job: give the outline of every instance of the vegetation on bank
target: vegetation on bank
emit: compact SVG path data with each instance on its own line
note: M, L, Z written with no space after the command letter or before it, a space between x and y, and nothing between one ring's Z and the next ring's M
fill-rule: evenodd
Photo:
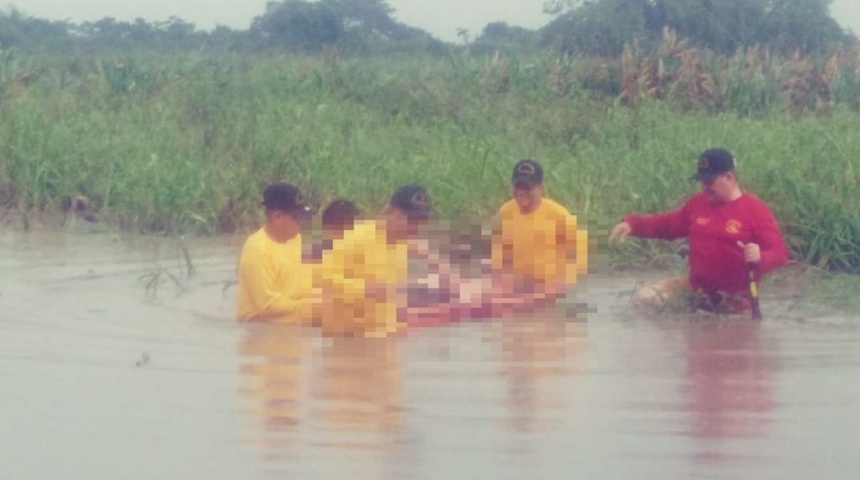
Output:
M527 61L453 54L443 59L388 60L380 59L349 60L332 53L311 57L285 55L161 54L32 56L0 51L0 204L28 218L42 211L58 211L65 196L88 196L103 218L141 231L218 233L246 227L258 220L259 189L269 181L287 179L300 185L320 204L336 195L354 198L369 211L379 208L395 185L418 180L429 185L441 216L489 216L506 196L510 166L519 158L534 157L546 165L549 194L570 206L599 239L624 211L653 211L673 207L698 187L687 180L700 150L721 145L737 153L742 183L771 204L785 229L794 258L841 271L857 271L860 262L860 197L857 192L860 140L856 127L860 114L860 50L838 50L829 57L772 57L754 48L727 58L688 47L667 32L661 53L651 57L630 48L618 59L541 56ZM648 242L627 247L662 253Z
M542 29L529 30L493 21L478 34L461 30L459 45L442 42L420 29L397 22L386 0L284 0L270 2L246 31L220 27L205 32L176 17L164 22L101 20L79 24L33 18L12 8L0 13L0 212L12 212L27 226L29 219L67 207L97 209L100 220L137 231L219 233L248 228L259 220L259 190L269 181L285 179L300 184L319 205L336 195L354 198L369 212L381 207L394 185L419 180L431 187L441 216L487 219L507 195L509 167L521 157L535 157L547 166L549 194L569 205L600 241L623 212L670 209L697 187L686 181L701 150L720 145L737 153L743 183L774 206L796 259L839 272L860 272L860 231L856 124L860 114L860 45L830 17L827 0L593 0L551 0L546 7L555 17ZM642 257L653 264L675 260L671 244L634 242L614 252L617 265Z

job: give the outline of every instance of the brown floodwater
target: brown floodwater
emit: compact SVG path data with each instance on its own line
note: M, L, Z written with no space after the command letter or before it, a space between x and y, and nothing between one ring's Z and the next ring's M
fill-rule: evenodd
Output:
M779 306L764 301L766 320L758 324L745 319L640 317L625 304L638 279L595 274L578 287L576 301L586 306L553 308L520 317L420 329L392 339L321 339L314 330L271 325L240 325L233 320L237 239L187 241L193 276L177 240L47 232L1 232L0 249L0 479L183 479L348 478L352 479L533 478L667 479L672 478L856 478L860 467L857 436L860 429L860 320L849 316L816 323L773 314Z

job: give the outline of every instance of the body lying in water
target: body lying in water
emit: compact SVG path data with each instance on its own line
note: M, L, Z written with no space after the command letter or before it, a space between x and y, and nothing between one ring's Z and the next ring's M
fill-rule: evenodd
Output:
M358 221L323 252L314 274L314 284L319 295L319 305L315 310L319 324L325 333L335 335L368 336L386 336L400 331L408 325L457 321L465 316L497 315L534 301L530 295L520 295L513 299L493 277L464 278L435 250L430 248L426 229L430 211L429 195L424 187L415 184L402 187L394 193L382 219Z
M292 186L279 185L290 190L283 202L275 204L264 197L268 223L245 244L239 270L239 318L245 321L305 322L311 320L327 334L378 337L396 333L408 325L447 323L467 317L496 317L531 308L558 298L565 287L541 277L532 278L516 270L517 258L523 259L524 235L513 238L503 234L498 240L504 245L497 251L521 251L508 263L503 255L498 266L488 258L474 275L464 276L427 241L427 227L430 211L430 197L424 187L414 184L399 188L392 197L382 217L374 220L357 220L358 211L345 202L330 205L345 221L326 229L324 241L315 248L305 249L301 243L299 217L306 217L307 207L294 201L301 194ZM565 264L551 266L553 272L571 271L565 260L575 237L559 235L576 225L563 222L566 211L558 215L554 211L546 218L537 211L524 213L526 221L533 212L547 223L535 222L535 235L550 236L560 254L547 257Z

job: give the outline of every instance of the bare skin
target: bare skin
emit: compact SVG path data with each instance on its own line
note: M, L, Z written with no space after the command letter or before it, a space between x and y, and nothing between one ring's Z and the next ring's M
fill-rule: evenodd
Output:
M519 186L513 186L511 194L519 208L522 214L527 214L532 213L540 207L544 193L544 186L541 184L533 187Z
M435 287L443 291L455 292L456 301L407 308L403 311L406 317L415 319L428 318L455 318L474 315L499 316L528 309L554 297L556 290L551 287L530 293L518 293L515 289L516 283L511 275L507 275L503 272L494 272L491 277L465 278L447 261L431 250L427 242L420 233L420 223L410 222L407 216L396 208L388 207L385 212L386 234L390 242L406 241L409 245L411 254L425 260L433 273ZM512 188L511 194L521 212L528 214L540 208L544 193L543 184L531 187L523 186Z
M284 243L294 238L301 233L301 226L299 222L294 216L287 212L279 210L270 210L266 212L266 222L264 226L264 230L269 237L276 242L280 243Z

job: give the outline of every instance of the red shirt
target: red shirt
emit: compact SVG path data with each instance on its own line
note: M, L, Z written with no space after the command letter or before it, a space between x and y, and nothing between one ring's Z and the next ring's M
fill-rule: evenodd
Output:
M711 203L702 191L690 198L680 209L655 215L626 215L623 220L631 225L633 236L649 238L673 239L689 237L690 284L693 288L708 293L723 292L733 294L743 294L749 289L749 280L742 248L737 245L737 241L759 244L761 252L761 260L755 269L758 277L788 262L788 253L778 225L772 213L765 203L746 191L737 199L731 202Z

